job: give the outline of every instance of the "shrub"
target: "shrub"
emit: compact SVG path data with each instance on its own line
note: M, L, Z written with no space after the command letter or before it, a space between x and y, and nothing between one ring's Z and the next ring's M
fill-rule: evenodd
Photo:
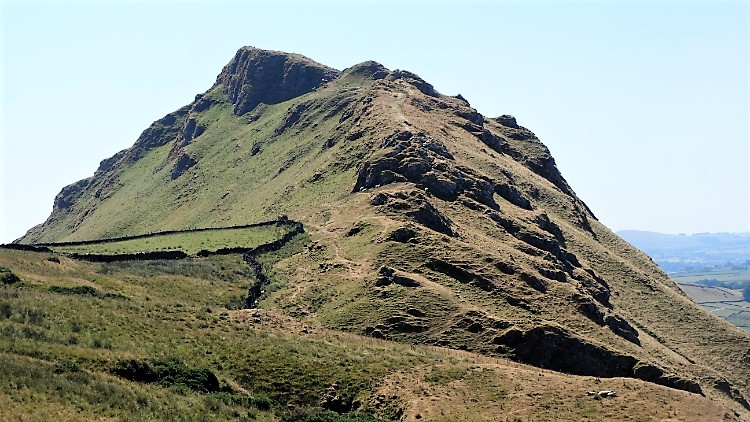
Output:
M369 414L352 412L344 414L338 414L338 413L320 408L297 408L286 413L281 417L282 422L381 422L383 421Z
M87 295L96 297L100 297L101 293L98 289L88 286L63 287L59 286L50 286L48 291L53 293L73 295Z
M11 317L11 316L13 312L12 305L8 303L2 302L4 303L0 303L0 317L2 317L6 319Z
M102 348L103 346L103 344L101 340L97 338L92 341L92 347L95 348Z
M273 403L271 399L267 396L263 395L259 395L252 398L252 405L258 409L266 411L271 409Z
M249 407L251 402L251 398L247 396L239 395L224 391L213 393L210 395L215 398L228 405L233 406L238 405L244 407Z
M47 315L46 311L27 308L22 308L19 313L25 323L29 323L35 325L42 325Z
M54 368L53 373L57 374L73 372L78 372L81 370L79 365L77 363L69 361L61 361L56 363Z
M46 258L47 261L56 263L60 263L60 259L57 257L55 256L50 257Z
M38 340L47 340L48 337L46 333L40 330L36 330L30 327L26 326L21 331L23 337L27 339Z
M104 293L93 287L89 286L62 287L60 286L52 286L47 290L53 293L71 295L82 295L103 298L128 299L128 297L118 293Z
M188 389L199 393L218 392L220 388L219 381L215 374L207 368L200 367L196 368L190 368L177 358L165 358L167 359L137 360L121 360L116 362L111 369L112 373L129 380L147 383L153 383L168 387L174 387L178 389Z
M20 281L20 278L16 275L9 269L4 267L0 267L0 282L7 285L16 283Z

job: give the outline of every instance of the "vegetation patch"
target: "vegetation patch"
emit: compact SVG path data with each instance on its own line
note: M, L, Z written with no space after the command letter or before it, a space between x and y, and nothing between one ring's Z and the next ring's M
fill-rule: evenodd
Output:
M82 295L102 298L127 299L127 297L121 294L117 293L105 293L93 287L89 286L61 287L62 286L52 286L47 290L52 293L71 295Z
M228 405L239 405L247 408L252 407L265 411L271 410L273 402L267 395L247 396L224 391L223 391L221 392L212 393L211 396L219 400Z
M177 358L167 358L165 359L137 360L131 359L117 361L111 369L112 373L128 380L159 385L167 387L185 388L200 393L220 392L220 384L218 379L212 371L204 367L191 368Z
M320 408L298 408L284 414L281 418L282 422L383 422L383 419L379 419L367 413L363 413L353 412L342 414Z
M0 283L8 285L10 284L14 284L20 281L20 278L16 275L9 269L4 267L0 267Z

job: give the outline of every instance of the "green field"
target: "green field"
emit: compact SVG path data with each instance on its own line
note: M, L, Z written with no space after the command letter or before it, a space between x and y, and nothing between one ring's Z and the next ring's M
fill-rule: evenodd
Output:
M709 271L703 271L684 273L670 274L670 277L679 284L699 283L702 280L715 280L726 283L750 283L750 269L744 269L740 270L732 269L719 269L721 270Z
M750 302L741 301L743 302L732 302L706 303L700 304L707 310L708 310L715 315L735 325L748 331L750 331Z
M105 242L90 244L66 246L50 246L52 250L58 253L101 254L107 255L116 254L125 254L152 251L182 251L190 255L194 255L201 250L215 251L222 248L234 248L238 247L249 248L278 239L290 229L285 226L270 225L246 228L230 228L167 234L135 239L113 242Z
M671 277L694 301L713 314L741 328L750 331L750 302L743 301L742 287L750 284L750 270L744 269L740 270L734 269L719 269L714 271L705 271L686 273L672 274Z

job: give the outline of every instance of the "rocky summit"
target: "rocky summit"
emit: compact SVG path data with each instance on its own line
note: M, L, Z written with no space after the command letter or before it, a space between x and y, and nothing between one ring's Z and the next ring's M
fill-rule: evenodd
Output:
M413 72L388 69L372 60L338 71L299 55L243 47L220 73L214 85L190 104L152 123L130 147L103 161L93 176L61 189L48 221L31 229L18 243L31 244L88 240L201 227L229 227L277 218L280 214L302 223L311 240L302 250L285 257L272 267L278 283L258 299L260 309L275 309L302 322L352 334L410 344L438 346L496 358L504 358L573 376L624 377L707 398L725 409L728 420L750 419L750 335L701 310L645 255L604 227L561 175L548 149L513 116L485 117L460 95L444 95Z

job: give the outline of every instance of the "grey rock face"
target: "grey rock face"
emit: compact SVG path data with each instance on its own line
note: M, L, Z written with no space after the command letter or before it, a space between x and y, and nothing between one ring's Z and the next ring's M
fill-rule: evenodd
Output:
M251 47L243 47L236 54L232 61L226 66L218 77L216 83L221 84L230 102L234 103L234 111L235 115L241 115L251 110L261 103L274 104L288 100L312 91L339 75L339 71L325 66L300 55L258 49Z

